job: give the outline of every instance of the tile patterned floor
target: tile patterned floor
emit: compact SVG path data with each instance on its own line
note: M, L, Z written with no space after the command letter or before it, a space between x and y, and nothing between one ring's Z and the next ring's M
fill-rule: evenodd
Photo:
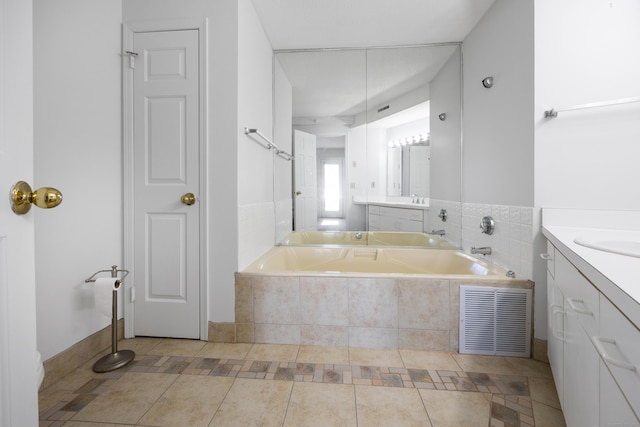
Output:
M406 350L379 350L260 344L219 344L185 340L138 338L122 341L119 347L135 350L136 358L130 365L110 373L96 374L91 369L93 360L40 393L40 427L153 426L318 426L545 427L561 427L564 423L548 364L527 359L466 355Z

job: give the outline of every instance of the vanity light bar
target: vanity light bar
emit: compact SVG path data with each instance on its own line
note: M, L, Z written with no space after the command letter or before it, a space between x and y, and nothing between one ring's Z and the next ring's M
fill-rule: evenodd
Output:
M426 142L430 141L430 133L422 134L411 136L412 137L400 138L395 140L391 140L387 143L390 148L397 147Z

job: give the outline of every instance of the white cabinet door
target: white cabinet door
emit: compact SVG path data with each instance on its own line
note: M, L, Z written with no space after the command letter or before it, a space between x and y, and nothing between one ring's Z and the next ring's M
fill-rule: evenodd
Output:
M604 362L600 361L600 426L604 427L623 426L640 426L640 422L634 413L619 387L618 387Z
M599 358L591 342L590 336L597 333L598 292L578 271L572 264L558 252L555 252L555 282L564 298L563 303L564 319L563 374L563 410L568 427L586 427L597 426L599 422ZM552 297L557 299L558 295Z
M553 278L548 272L547 279L548 317L548 356L560 403L564 408L564 353L563 349L564 343L564 315L563 296Z
M601 294L600 309L600 335L594 339L594 343L611 374L629 402L636 415L640 415L640 345L640 331Z
M565 380L563 413L568 427L594 427L599 425L599 355L594 351L591 341L580 324L577 313L573 311L565 304L566 315L564 357L564 370Z

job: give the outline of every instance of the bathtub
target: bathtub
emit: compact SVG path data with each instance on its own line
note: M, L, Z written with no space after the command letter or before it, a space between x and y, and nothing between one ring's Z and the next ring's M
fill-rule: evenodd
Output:
M352 275L385 275L398 276L407 275L452 276L487 276L502 278L508 273L502 268L481 260L469 256L459 251L436 249L416 249L388 247L344 247L336 248L305 246L296 247L278 246L270 250L243 270L243 274L289 275L312 274Z
M459 347L460 311L460 286L497 287L532 289L534 283L525 279L507 277L505 269L455 250L427 249L373 246L328 247L320 246L277 246L269 249L266 253L235 276L235 322L230 329L234 331L233 342L310 345L369 348L387 348L457 352Z
M281 245L329 245L352 246L386 246L419 247L445 249L456 249L455 246L439 235L415 232L351 231L295 231L290 233L281 241Z

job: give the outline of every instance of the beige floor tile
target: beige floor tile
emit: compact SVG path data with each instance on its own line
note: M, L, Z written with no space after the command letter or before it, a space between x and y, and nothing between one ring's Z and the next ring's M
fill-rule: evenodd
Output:
M275 361L286 362L292 362L296 360L298 354L299 346L295 345L267 344L254 344L252 348L249 352L246 357L247 360Z
M549 364L529 358L507 357L505 360L517 370L519 374L530 377L547 378L552 378L552 373Z
M70 391L75 391L97 375L93 370L83 366L74 370L45 389L45 391L61 390Z
M356 386L356 403L358 419L358 425L374 427L401 426L408 427L413 426L420 427L431 426L430 422L417 389L364 386Z
M353 385L340 385L316 383L295 383L292 392L285 420L284 427L296 427L300 426L311 427L326 427L337 426L344 427L357 425L356 411Z
M138 354L150 354L148 353L165 339L161 338L138 337L127 339L122 339L118 341L118 350L131 350Z
M71 401L77 395L67 390L53 390L50 388L44 391L43 391L38 394L38 398L39 414L41 415L45 413L50 410L60 402L65 401Z
M398 350L375 349L353 348L349 348L350 365L367 366L392 367L404 367L404 364Z
M64 427L134 427L134 424L117 424L105 423L83 422L69 421L64 424Z
M335 347L313 346L300 346L300 347L296 361L300 363L317 363L328 364L349 365L349 349L345 347Z
M552 407L557 409L561 409L556 388L553 379L545 378L530 378L528 379L531 398L535 401Z
M141 424L154 426L177 427L187 426L194 427L201 426L206 427L211 420L235 380L229 377L196 376L182 375L174 382L143 417L140 421Z
M420 389L419 392L426 408L433 427L485 427L489 424L490 410L490 403L483 393L447 391Z
M245 358L251 349L253 344L242 343L238 344L224 343L207 343L196 355L196 357L227 359L237 359L241 360Z
M282 426L293 384L292 382L255 380L238 378L235 381L210 424L211 427L220 426L228 427L236 426L240 427L257 426L265 427L274 426Z
M443 370L456 371L461 371L462 369L450 353L444 352L421 351L411 350L404 350L400 349L400 354L406 368Z
M535 424L536 427L565 427L566 425L562 412L558 409L533 401L533 408Z
M206 345L206 342L197 340L181 339L164 339L155 346L155 347L149 350L147 354L154 355L172 356L193 357Z
M127 372L120 379L114 382L108 390L101 394L73 417L74 421L90 421L135 424L174 381L179 376L174 374L156 374Z
M498 356L472 355L468 354L458 354L452 353L452 355L456 361L465 372L473 372L493 374L514 375L522 375L506 358Z

